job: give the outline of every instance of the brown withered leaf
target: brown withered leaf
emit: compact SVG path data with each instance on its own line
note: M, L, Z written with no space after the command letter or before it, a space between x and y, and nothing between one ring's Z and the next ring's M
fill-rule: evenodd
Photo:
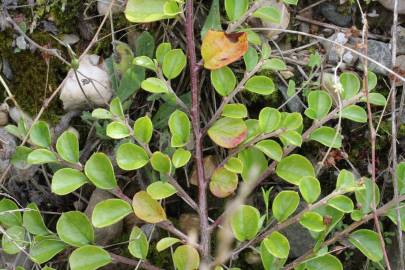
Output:
M238 60L245 54L248 49L247 33L243 32L226 34L226 33L221 31L217 31L209 30L205 36L202 43L201 50L202 57L204 62L204 66L206 69L213 70L218 69L225 66Z

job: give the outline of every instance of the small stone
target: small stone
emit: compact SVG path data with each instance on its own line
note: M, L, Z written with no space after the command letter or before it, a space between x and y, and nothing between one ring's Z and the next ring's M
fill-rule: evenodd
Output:
M0 70L5 76L8 80L12 80L13 78L13 73L10 65L7 59L3 57L4 58L0 59Z
M322 41L321 43L325 49L327 57L327 61L332 64L336 64L340 61L341 53L343 53L343 62L349 66L353 66L358 59L358 56L347 50L345 50L341 47L333 43L326 41ZM329 36L329 40L337 43L343 45L348 46L348 44L347 44L349 40L344 33L338 32L340 33L336 33L330 37Z
M395 4L395 0L378 0L378 2L384 6L386 8L392 11L394 10ZM405 14L405 1L401 0L398 0L398 13L401 14Z
M62 40L65 44L72 45L78 42L79 41L79 37L77 35L73 34L65 34L62 36Z
M85 55L79 63L79 67L76 73L80 82L80 86L76 78L74 70L71 69L68 74L61 91L60 98L62 101L65 110L69 110L82 109L94 106L102 106L107 105L113 94L109 77L104 63L99 63L100 57L96 55Z
M294 73L292 71L288 70L283 70L285 71L280 71L280 73L284 79L288 80L289 79L293 77L294 77Z
M348 14L343 14L339 12L338 7L336 4L331 4L333 3L325 2L327 3L322 3L320 6L320 11L324 18L325 18L332 23L339 26L343 27L347 27L351 25L352 23L351 8L348 12Z
M388 68L392 68L392 57L391 48L390 44L374 40L368 40L368 56L379 63L380 64ZM368 69L373 72L377 74L388 75L387 71L375 63L368 61ZM359 61L358 68L363 71L363 65L362 61Z
M7 112L1 111L0 112L0 126L4 126L8 124L8 118L9 120L8 114Z
M286 105L291 112L302 112L304 107L302 102L298 95L294 95L293 97L289 97L287 93L287 87L286 87L283 85L279 85L279 89L281 92L285 100L289 102L286 103Z
M398 26L397 29L397 55L400 55L405 54L405 27Z
M24 36L18 36L16 39L16 45L19 49L23 50L27 49L28 46L25 40Z
M122 232L123 226L123 222L122 220L110 226L103 228L94 228L95 234L95 242L99 245L103 246L111 243L117 240L120 236ZM95 189L90 197L88 205L85 211L85 213L90 219L95 206L100 202L109 199L114 198L114 196L108 192L100 189Z

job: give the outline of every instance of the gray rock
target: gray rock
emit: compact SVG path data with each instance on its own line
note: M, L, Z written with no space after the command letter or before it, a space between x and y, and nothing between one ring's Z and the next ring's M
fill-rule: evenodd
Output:
M347 27L351 25L352 21L351 10L347 14L343 14L338 11L338 9L337 5L332 3L326 2L327 3L322 3L320 6L320 11L324 18L325 18L332 23L339 26L343 27Z
M76 71L79 81L76 78L74 70L71 69L68 73L61 90L60 96L65 110L75 110L90 107L95 105L100 106L107 105L113 94L108 73L107 73L105 64L103 62L99 63L100 57L96 55L84 55L80 61L78 70Z
M288 89L283 85L279 85L279 89L281 92L285 101L289 100L288 101L286 104L286 105L291 112L302 112L304 108L303 103L299 97L300 96L296 95L290 99L290 98L287 93Z
M394 10L395 0L378 0L378 2L384 6L386 8L392 11ZM405 14L405 1L401 0L398 0L398 13L401 14Z
M16 139L5 130L5 128L0 127L0 141L2 146L0 150L0 173L3 173L5 169L6 169L10 162L10 158L11 158L16 148Z
M3 57L3 58L0 59L0 70L5 76L8 80L12 80L13 78L13 73L10 65L7 59Z
M390 44L374 40L369 40L368 43L368 56L376 61L380 64L386 66L384 67L391 68L392 66L392 57L391 48ZM372 62L368 61L368 69L373 72L378 74L387 75L387 71L380 67L376 64ZM361 58L358 65L359 70L363 70L363 63Z
M343 52L343 62L349 66L353 66L358 59L358 56L350 51L346 50L344 50L339 46L333 43L326 41L322 41L321 43L325 49L326 51L327 57L327 61L332 64L337 64L340 60L341 55ZM329 40L337 43L342 45L349 46L348 44L349 40L344 33L339 32L332 35L332 36L328 38Z
M405 54L405 27L398 26L397 29L397 55Z
M104 228L94 228L95 234L95 242L99 245L103 246L111 243L118 239L122 232L123 226L123 220L122 220L112 225ZM95 189L92 194L90 198L89 203L84 213L90 218L95 207L99 202L104 201L108 199L114 198L114 196L108 192L100 189Z

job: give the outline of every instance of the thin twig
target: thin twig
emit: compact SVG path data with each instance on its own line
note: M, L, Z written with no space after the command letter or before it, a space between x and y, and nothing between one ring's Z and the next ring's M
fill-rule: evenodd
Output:
M189 60L191 84L192 100L191 116L192 120L193 131L195 139L195 160L197 169L198 187L199 191L198 192L199 203L200 229L201 255L203 259L203 266L209 260L210 254L210 233L208 230L209 225L207 203L207 182L205 179L205 175L203 161L202 141L203 135L200 128L199 90L199 81L198 74L199 66L197 65L195 45L194 26L193 15L194 17L193 4L193 0L188 0L186 4L186 25L187 49Z
M399 260L401 269L405 269L404 254L404 249L403 236L402 232L401 223L400 206L398 201L399 193L398 185L398 181L396 173L397 161L397 134L396 111L396 79L394 78L391 82L391 95L390 99L392 116L391 117L391 140L392 165L391 176L392 174L394 193L394 199L397 200L396 210L397 220L397 233L399 253ZM394 13L392 31L392 65L394 68L396 64L397 42L397 38L398 10L398 0L395 0L394 5Z

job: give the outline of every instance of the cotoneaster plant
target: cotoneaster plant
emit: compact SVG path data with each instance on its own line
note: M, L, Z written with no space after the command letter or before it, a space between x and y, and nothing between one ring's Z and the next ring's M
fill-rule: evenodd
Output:
M341 119L367 124L368 119L364 104L368 102L375 106L385 106L385 96L373 91L377 83L377 77L369 71L367 85L361 82L358 75L352 72L344 72L334 79L332 91L312 89L306 94L306 109L304 113L290 112L271 107L260 108L257 118L250 117L249 109L242 103L235 103L234 97L244 91L263 96L270 96L279 89L273 79L265 74L286 69L283 59L273 56L270 45L244 23L249 16L276 22L280 20L280 11L262 1L234 0L214 1L202 31L201 61L197 61L196 41L193 24L193 1L155 0L151 1L129 0L124 14L130 22L142 23L184 16L187 41L187 52L168 43L161 43L152 54L131 56L129 64L115 66L122 75L121 83L128 79L128 70L140 74L139 87L154 97L169 100L176 107L166 121L170 135L168 147L159 148L159 134L163 131L155 127L150 114L131 117L124 104L131 95L121 92L112 100L107 108L95 108L90 115L105 126L106 135L116 143L114 161L104 152L95 152L83 163L77 135L67 130L55 139L47 123L38 120L30 129L29 138L30 147L19 146L13 158L14 167L53 163L61 167L53 175L51 183L52 192L61 196L69 194L88 184L110 192L117 197L97 203L90 218L80 211L71 211L60 214L54 231L47 227L37 206L33 202L23 209L10 198L0 200L0 218L3 252L8 254L27 253L31 260L45 269L53 269L45 265L58 254L67 253L69 266L71 270L92 270L116 262L146 269L161 269L157 262L149 259L151 241L139 227L134 226L127 240L128 258L115 254L110 248L96 245L94 229L108 227L130 215L134 215L145 223L153 224L165 231L153 245L157 251L171 254L174 266L180 270L205 269L233 269L226 266L243 251L253 247L260 255L264 269L339 270L344 268L334 251L334 244L339 240L345 238L371 261L383 264L383 250L378 233L368 227L360 227L377 216L386 216L395 223L398 221L395 206L405 199L405 163L398 164L397 172L400 194L399 198L380 205L380 189L368 176L356 177L349 170L341 169L332 192L328 194L323 193L315 164L296 150L309 141L317 142L328 151L341 148L345 140L341 133ZM197 235L187 235L175 226L166 212L162 202L172 196L178 196L199 215L200 230ZM312 249L296 260L289 259L290 242L281 231L296 222L310 232L316 243ZM153 171L160 177L158 181L150 182L145 190L138 191L130 199L122 189L125 183L117 178L117 170L121 174L142 169ZM221 102L206 122L201 119L201 90L199 85L202 69L207 69L212 87ZM188 69L190 77L191 106L172 88L172 82ZM224 156L217 156L219 161L211 171L205 166L210 154L204 152L204 147L214 147ZM209 193L224 202L225 210L212 216L207 198ZM264 187L262 199L265 209L248 203L248 197L258 190L259 185ZM284 189L276 192L269 186L262 186L263 182L274 175L284 182ZM183 172L196 179L198 194L193 197L184 184ZM7 130L21 138L29 132L22 120L18 126L9 126ZM244 63L243 76L237 76L231 64L242 59ZM228 21L228 31L223 31L219 17L223 7ZM344 219L349 224L345 229L337 230L336 225ZM400 207L402 229L405 229L405 209ZM319 65L317 56L313 56L309 68ZM295 94L295 82L290 81L289 93ZM292 0L283 0L287 4L297 4ZM300 203L304 205L303 210L296 211Z

